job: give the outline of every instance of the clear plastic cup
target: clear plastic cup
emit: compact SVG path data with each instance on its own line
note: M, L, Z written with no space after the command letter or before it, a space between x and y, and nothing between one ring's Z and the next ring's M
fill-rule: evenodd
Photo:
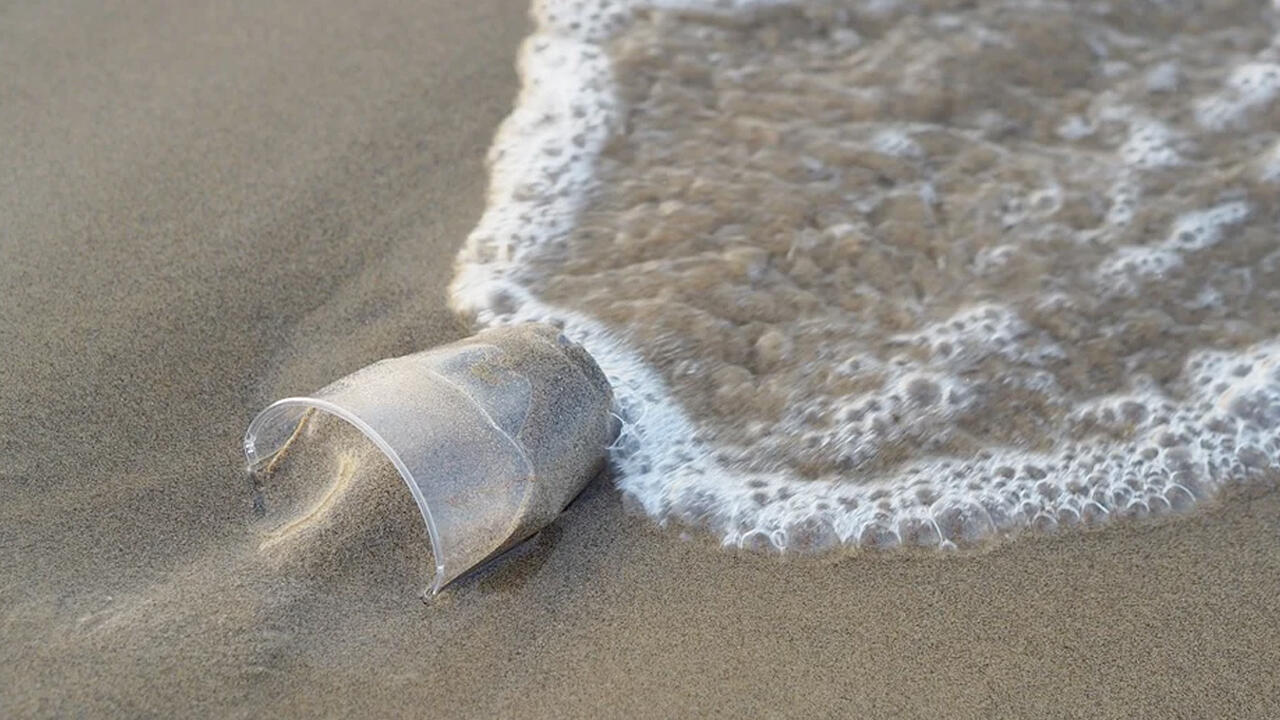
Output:
M434 349L374 363L331 384L309 396L284 398L270 405L252 420L243 442L250 472L263 468L292 441L305 415L313 409L333 414L358 428L391 460L412 493L427 526L436 566L430 592L435 593L460 575L517 544L551 522L602 468L607 448L616 432L612 415L612 392L606 379L588 353L548 325L531 324L487 330L465 340Z

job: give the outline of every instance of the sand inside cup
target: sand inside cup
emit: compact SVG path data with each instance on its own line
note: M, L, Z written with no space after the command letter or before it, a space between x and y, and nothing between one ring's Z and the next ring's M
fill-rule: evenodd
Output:
M323 525L359 480L357 471L378 454L395 465L418 504L436 560L435 592L470 569L505 551L550 523L600 469L613 434L611 389L588 354L549 325L523 325L489 330L461 342L417 354L382 361L343 378L309 397L279 401L254 421L246 441L247 452L257 468L255 504L262 513L282 511L261 544L264 550L314 525ZM319 466L281 482L275 478L299 447L316 441L332 447ZM334 428L345 421L350 429Z

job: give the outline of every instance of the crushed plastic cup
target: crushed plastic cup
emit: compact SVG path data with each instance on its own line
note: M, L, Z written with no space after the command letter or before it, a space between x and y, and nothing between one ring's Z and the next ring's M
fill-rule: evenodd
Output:
M430 590L434 594L461 575L526 539L554 520L603 466L607 448L615 435L610 384L588 353L549 325L529 324L488 330L453 344L374 363L307 396L283 398L254 417L243 440L249 471L261 470L289 445L307 414L317 410L335 415L359 429L391 460L411 493L426 524L436 567Z

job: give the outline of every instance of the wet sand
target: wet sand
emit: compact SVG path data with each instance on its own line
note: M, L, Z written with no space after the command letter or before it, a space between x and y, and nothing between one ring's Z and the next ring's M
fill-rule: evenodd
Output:
M413 504L388 468L354 450L353 496L330 525L265 550L239 451L244 425L271 398L315 388L364 364L466 335L443 301L455 251L483 209L484 152L515 94L514 49L528 29L523 3L390 2L306 5L277 0L234 8L205 4L170 9L134 2L107 12L82 3L7 8L0 26L0 583L0 706L11 716L635 716L824 716L1273 717L1280 712L1280 500L1273 491L1227 499L1179 521L1016 540L975 556L856 556L816 562L736 555L663 534L646 519L626 516L608 478L598 479L555 525L506 559L425 604L418 597L431 572Z

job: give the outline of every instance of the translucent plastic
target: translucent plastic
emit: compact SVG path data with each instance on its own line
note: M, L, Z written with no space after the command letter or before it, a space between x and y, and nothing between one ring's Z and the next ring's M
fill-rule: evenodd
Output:
M310 396L285 398L270 405L251 422L243 443L250 471L260 468L287 445L305 414L313 408L341 417L364 433L391 460L411 491L427 526L436 565L431 591L436 592L473 567L506 550L551 522L600 469L613 434L611 419L612 393L605 378L588 354L549 326L527 325L487 331L459 343L375 363L329 385Z

